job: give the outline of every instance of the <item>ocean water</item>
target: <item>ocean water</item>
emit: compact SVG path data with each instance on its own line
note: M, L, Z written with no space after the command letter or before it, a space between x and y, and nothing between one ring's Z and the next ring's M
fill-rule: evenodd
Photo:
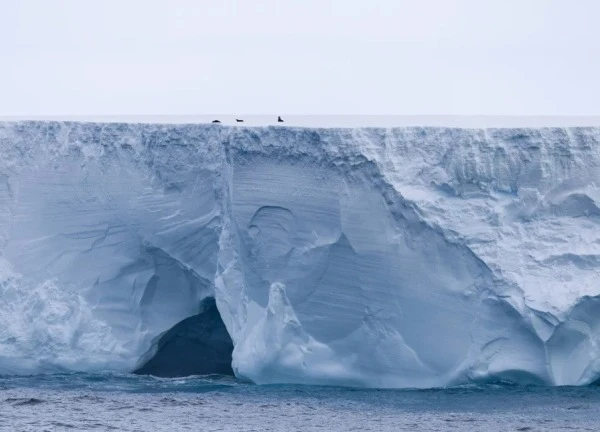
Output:
M60 431L64 430L133 431L374 431L547 431L600 430L600 387L528 387L506 385L466 386L443 389L417 390L382 390L290 385L259 386L229 377L219 376L161 379L145 376L106 374L77 374L41 375L22 377L0 376L0 431Z

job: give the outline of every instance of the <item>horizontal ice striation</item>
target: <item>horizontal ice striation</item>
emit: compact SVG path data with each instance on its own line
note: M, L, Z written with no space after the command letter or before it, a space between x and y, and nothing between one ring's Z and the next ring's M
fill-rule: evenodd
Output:
M160 335L200 312L205 299L212 296L234 344L232 367L236 375L261 383L305 383L384 387L429 387L490 380L563 385L592 383L600 377L600 128L486 129L410 128L375 129L240 128L205 125L163 125L26 122L0 124L0 374L64 370L133 370Z

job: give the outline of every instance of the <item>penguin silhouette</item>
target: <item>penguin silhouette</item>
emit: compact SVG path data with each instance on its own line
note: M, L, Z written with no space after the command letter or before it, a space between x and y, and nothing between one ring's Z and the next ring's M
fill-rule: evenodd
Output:
M284 122L284 120L280 117L282 116L278 116L278 120L276 121L280 122Z
M213 120L212 123L222 123L218 120Z

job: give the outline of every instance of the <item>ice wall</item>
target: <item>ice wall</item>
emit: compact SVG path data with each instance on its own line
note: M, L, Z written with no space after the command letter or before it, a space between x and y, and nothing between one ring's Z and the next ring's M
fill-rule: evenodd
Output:
M133 369L157 336L198 312L203 299L212 295L235 346L232 367L236 374L259 383L289 382L388 387L426 387L456 384L472 380L504 380L553 384L587 384L600 377L599 325L600 221L600 128L486 129L417 128L318 129L277 127L244 128L203 125L158 125L25 122L0 124L0 373L62 370Z

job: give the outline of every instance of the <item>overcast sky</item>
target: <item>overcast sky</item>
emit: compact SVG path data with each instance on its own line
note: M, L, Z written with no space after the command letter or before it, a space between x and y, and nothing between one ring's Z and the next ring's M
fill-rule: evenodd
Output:
M188 0L153 1L149 0L0 0L0 115L193 114L226 113L263 114L431 114L600 115L600 1L596 0L301 0Z

